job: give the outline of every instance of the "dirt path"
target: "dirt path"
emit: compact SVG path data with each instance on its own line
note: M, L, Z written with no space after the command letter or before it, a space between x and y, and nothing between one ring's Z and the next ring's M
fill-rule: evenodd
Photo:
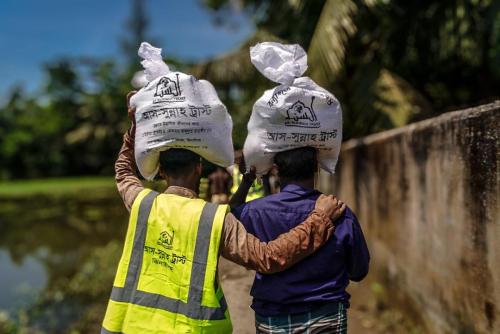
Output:
M363 334L365 333L376 334L422 333L419 330L412 327L399 311L382 306L377 302L374 294L367 283L351 284L349 288L349 292L352 296L351 301L351 307L348 312L349 325L348 334ZM254 317L253 310L250 308L251 300L249 293L253 280L254 272L245 269L221 258L219 263L219 267L222 284L231 315L234 334L255 334Z
M250 307L251 301L251 297L249 293L253 282L254 272L232 263L220 257L219 263L219 267L222 287L228 304L233 325L233 334L255 334L254 315L253 311Z

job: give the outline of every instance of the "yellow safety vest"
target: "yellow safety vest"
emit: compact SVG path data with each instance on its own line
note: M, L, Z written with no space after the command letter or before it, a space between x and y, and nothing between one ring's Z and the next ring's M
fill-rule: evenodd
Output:
M246 202L263 197L264 197L264 189L262 185L257 182L257 180L255 180L252 185L252 186L249 191L246 198ZM242 181L243 176L240 172L237 166L234 166L233 173L233 184L231 189L231 193L234 194L238 189L238 188Z
M153 334L198 333L220 334L232 332L232 325L224 296L216 275L220 240L225 216L228 210L227 205L218 205L207 203L201 199L191 199L171 194L160 194L148 189L140 192L133 204L123 252L116 274L101 333L122 333L126 334L143 333Z

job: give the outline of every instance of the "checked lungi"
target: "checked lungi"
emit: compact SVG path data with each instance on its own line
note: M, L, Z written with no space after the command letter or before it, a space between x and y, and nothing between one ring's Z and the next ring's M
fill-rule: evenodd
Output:
M255 314L256 324L256 334L314 334L327 333L332 334L336 333L343 334L347 334L347 310L343 303L332 303L309 312L294 314L265 317Z

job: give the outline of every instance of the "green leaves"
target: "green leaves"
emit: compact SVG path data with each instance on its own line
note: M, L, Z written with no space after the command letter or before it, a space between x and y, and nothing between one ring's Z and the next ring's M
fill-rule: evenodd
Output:
M357 12L358 8L354 1L350 0L338 0L336 1L327 1L323 8L321 15L315 29L308 52L310 67L310 76L316 79L317 83L325 85L329 84L339 76L344 67L344 59L349 40L356 32L357 28L353 19Z
M483 0L426 1L416 0L339 0L315 1L293 0L287 1L247 0L241 2L242 6L255 20L258 30L252 42L266 38L264 31L268 31L287 43L299 43L304 47L308 47L309 70L306 74L338 97L344 110L344 138L358 137L432 116L451 109L475 104L499 98L500 72L500 5L499 1ZM247 120L253 103L266 87L255 74L248 56L249 43L244 43L238 52L206 63L198 76L208 77L216 87L223 86L222 91L232 90L235 85L241 93L235 98L225 99L236 120L235 127L242 127L238 123ZM231 0L217 1L216 10L229 10Z

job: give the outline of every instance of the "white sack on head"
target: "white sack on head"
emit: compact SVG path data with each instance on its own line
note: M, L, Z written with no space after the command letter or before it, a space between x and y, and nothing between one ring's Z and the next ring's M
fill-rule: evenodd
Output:
M292 45L285 45L273 42L264 42L250 48L250 55L252 64L265 76L275 82L287 85L291 85L296 77L300 77L307 69L307 55L300 45L296 44Z
M171 72L161 57L161 50L153 47L147 43L142 43L139 49L139 55L144 58L143 65L148 83L131 98L131 106L136 108L135 117L136 123L135 146L135 157L138 168L142 176L149 180L153 179L158 172L160 152L172 148L178 148L191 150L210 162L227 168L234 163L234 154L232 140L232 120L226 108L219 98L214 88L208 81L198 80L194 77L180 72Z
M285 45L277 43L265 42L250 48L251 61L263 75L281 85L266 91L254 104L248 126L248 134L244 146L244 153L245 161L248 166L255 166L259 175L266 173L272 168L275 153L297 148L310 146L318 149L318 159L320 167L331 173L335 171L341 144L342 132L342 114L341 107L335 96L316 84L313 80L307 77L300 77L307 68L307 56L304 50L298 45Z

